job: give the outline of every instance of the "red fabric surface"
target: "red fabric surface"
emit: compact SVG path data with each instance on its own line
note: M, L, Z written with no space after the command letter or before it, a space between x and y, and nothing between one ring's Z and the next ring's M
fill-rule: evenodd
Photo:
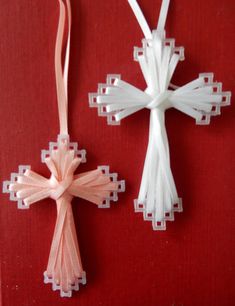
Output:
M183 199L184 212L175 216L176 221L167 223L167 230L163 232L153 232L150 222L144 221L142 215L134 213L133 199L137 197L148 138L149 111L142 111L124 120L119 127L107 126L105 119L97 116L97 111L88 107L88 92L96 91L98 82L104 82L107 73L121 73L124 80L144 89L145 85L137 63L133 62L133 46L140 46L143 36L127 1L72 0L73 23L69 83L69 125L71 138L87 150L88 161L80 170L92 170L98 165L109 164L112 171L117 171L120 178L126 179L126 193L121 195L117 204L113 204L109 210L102 210L83 200L74 199L73 207L82 259L88 282L70 299L61 299L58 292L53 292L50 285L43 284L43 273L46 268L56 217L55 203L49 199L36 204L26 211L17 210L15 203L9 201L8 195L2 195L0 209L1 277L1 301L3 306L91 305L134 306L195 306L231 306L235 304L234 277L235 244L234 205L235 200L234 177L235 170L234 157L234 105L222 109L222 116L212 118L210 126L196 126L194 120L174 110L167 111L166 119L171 153L172 168L179 194ZM54 68L54 50L59 10L57 1L0 0L0 109L1 181L9 179L10 173L17 170L19 164L29 164L36 171L44 175L50 175L40 160L40 151L48 147L48 142L56 139L58 132L58 123ZM234 90L234 20L235 6L233 0L180 0L172 0L167 22L167 37L176 37L176 44L185 46L186 61L178 65L173 81L180 85L197 77L200 72L214 72L217 80L222 81L225 90ZM156 26L161 0L138 0L151 27Z

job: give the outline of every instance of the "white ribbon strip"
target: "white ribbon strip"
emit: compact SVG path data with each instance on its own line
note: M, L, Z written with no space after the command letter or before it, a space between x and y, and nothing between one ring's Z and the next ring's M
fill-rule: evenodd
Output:
M163 32L165 29L165 25L168 11L169 7L170 0L163 0L158 21L157 30L159 32Z
M143 32L146 39L150 39L152 38L152 34L150 29L144 16L136 0L128 0L129 3L136 17Z

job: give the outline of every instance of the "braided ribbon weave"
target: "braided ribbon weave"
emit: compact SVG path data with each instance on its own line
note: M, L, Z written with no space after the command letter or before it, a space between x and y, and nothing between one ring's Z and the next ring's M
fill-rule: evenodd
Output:
M46 198L50 198L56 201L57 209L57 218L47 268L44 274L44 283L52 283L53 290L60 290L60 296L72 297L72 290L79 290L79 283L86 284L86 275L82 266L71 204L73 197L78 197L89 201L102 208L106 208L110 206L110 200L117 201L118 197L118 192L124 191L125 187L124 181L117 181L117 173L110 174L108 166L102 166L95 170L75 175L74 173L81 162L85 162L85 150L78 150L77 143L71 143L69 139L67 117L68 100L67 91L71 19L71 10L69 0L66 0L66 7L62 0L59 0L60 8L60 16L56 43L55 58L55 65L58 105L59 112L60 134L56 143L51 142L48 150L42 150L42 160L51 172L50 178L48 179L31 170L29 166L19 166L19 173L12 173L10 181L5 181L3 187L3 191L10 194L10 199L18 202L18 208L22 209L29 208L31 204L35 203ZM66 12L68 21L68 34L64 68L62 69L61 59L63 35L64 31Z
M213 81L213 73L208 73L200 74L198 78L180 88L170 83L178 62L184 60L184 47L175 47L175 39L166 39L165 32L165 24L170 0L163 0L158 23L157 29L151 32L147 23L136 1L134 0L128 0L129 3L135 15L144 34L143 44L142 48L134 48L134 58L139 64L147 86L145 92L122 80L120 75L107 75L107 84L99 84L97 93L93 93L89 94L89 102L91 107L97 107L100 116L107 116L108 124L119 125L121 120L132 114L145 108L150 110L149 140L138 199L134 201L136 212L143 212L144 219L151 221L154 230L162 230L166 229L166 220L174 220L174 211L182 211L182 205L181 200L178 196L170 165L169 147L165 125L165 111L172 107L195 119L197 124L205 125L210 123L210 116L219 115L221 106L225 106L230 104L231 92L222 92L222 84Z

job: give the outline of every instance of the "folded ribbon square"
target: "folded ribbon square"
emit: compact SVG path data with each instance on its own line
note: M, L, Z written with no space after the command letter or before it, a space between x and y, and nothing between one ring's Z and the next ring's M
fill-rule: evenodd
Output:
M157 29L151 32L136 0L128 0L130 5L145 36L141 48L134 47L134 60L138 62L147 86L145 92L122 80L120 75L108 75L106 84L98 84L98 93L89 93L89 103L91 107L97 107L99 116L107 116L108 125L119 125L121 120L145 108L150 110L149 140L138 198L134 202L135 212L143 212L144 219L151 221L154 230L166 230L166 220L174 220L174 211L182 211L182 201L178 196L170 165L169 147L165 125L165 111L170 108L174 108L195 119L197 124L204 125L209 124L211 116L220 115L220 107L230 105L231 92L222 92L222 84L214 81L213 73L203 73L195 80L181 87L171 84L171 80L178 63L184 59L184 47L175 47L175 40L166 38L165 33L165 23L170 0L163 0Z

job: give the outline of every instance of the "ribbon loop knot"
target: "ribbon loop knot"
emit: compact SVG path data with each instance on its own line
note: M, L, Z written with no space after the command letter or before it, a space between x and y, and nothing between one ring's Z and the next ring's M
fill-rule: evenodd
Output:
M58 181L56 177L52 174L52 175L49 181L50 181L50 185L52 188L50 193L50 197L56 201L57 200L65 193L72 183L73 181L73 175L69 176L68 176L61 181Z
M149 104L147 104L146 108L151 110L156 108L160 108L160 107L164 110L170 107L170 103L169 99L172 94L172 91L170 90L165 90L167 91L157 94Z

